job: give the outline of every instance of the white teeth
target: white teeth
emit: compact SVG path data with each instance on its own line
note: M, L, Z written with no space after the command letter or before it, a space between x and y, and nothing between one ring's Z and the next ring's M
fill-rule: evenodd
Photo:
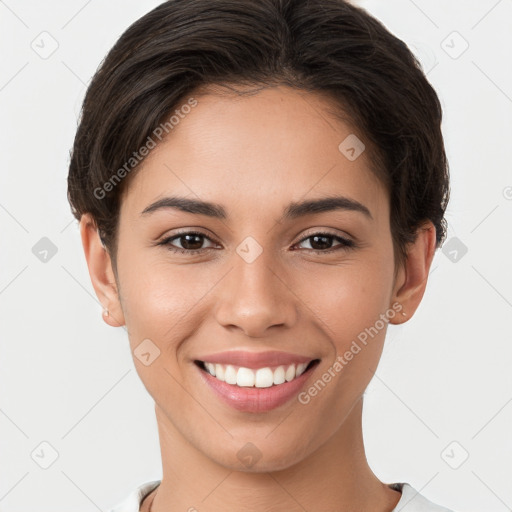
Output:
M261 368L256 371L255 378L255 384L257 388L271 387L273 384L273 371L269 368ZM255 372L250 372L253 373Z
M285 382L285 371L283 366L280 366L274 371L273 376L273 385L277 385L281 384Z
M254 386L255 380L255 375L254 371L244 367L240 367L237 373L236 384L241 387L250 387Z
M208 362L204 364L206 366L208 370L211 375L215 376L216 374L215 369L216 371L215 365L212 363L208 363Z
M225 382L229 384L237 384L237 373L235 369L232 365L227 365L226 368L224 378L225 376Z
M302 363L297 366L296 375L297 377L301 375L305 370L307 366L308 363Z
M244 367L236 367L232 365L225 365L206 362L204 364L206 369L211 375L224 382L242 387L251 387L264 388L282 384L285 382L289 382L298 377L304 373L309 363L301 363L297 365L293 364L286 366L281 365L273 370L268 367L260 368L255 370Z
M223 366L219 364L215 364L215 372L209 372L214 376L215 376L220 380L225 381L225 370Z
M296 370L294 365L290 365L286 371L285 376L286 381L288 381L288 382L294 379L296 374Z

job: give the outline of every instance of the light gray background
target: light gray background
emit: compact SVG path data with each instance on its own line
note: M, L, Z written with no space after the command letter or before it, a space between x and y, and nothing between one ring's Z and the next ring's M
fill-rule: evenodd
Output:
M161 477L160 455L152 401L135 372L125 331L104 325L83 255L77 222L73 220L66 198L67 168L81 102L87 85L101 60L127 26L161 2L144 0L37 1L0 1L0 36L2 64L0 74L1 139L0 208L0 344L0 511L81 511L108 510L138 484ZM385 482L407 481L428 498L460 512L502 512L512 510L512 333L512 249L512 4L511 0L433 1L419 0L359 1L419 56L444 105L444 133L451 171L452 197L447 213L449 229L445 252L436 253L425 297L415 316L402 327L390 326L383 357L365 398L364 431L368 458L374 472ZM55 244L56 253L38 253L43 236ZM51 464L53 449L59 457Z

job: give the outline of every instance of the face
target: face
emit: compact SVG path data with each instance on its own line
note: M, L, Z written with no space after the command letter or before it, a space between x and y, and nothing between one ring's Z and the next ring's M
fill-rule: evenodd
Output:
M410 294L398 295L406 286L405 273L400 271L395 279L389 200L385 189L370 171L366 151L354 159L351 151L340 151L339 146L355 130L328 114L326 98L279 86L244 97L212 92L194 96L199 103L175 125L167 138L151 152L123 195L120 215L117 262L117 293L108 306L127 328L137 372L156 405L158 422L169 435L182 440L224 467L240 470L244 454L257 461L248 471L281 470L304 459L344 429L344 422L374 375L383 347L388 320L397 324L403 303L415 308ZM297 378L289 368L294 362L308 368ZM216 378L205 371L198 361L207 361ZM166 201L170 197L190 200L188 204ZM220 381L224 372L224 379L239 379L239 385ZM264 387L249 386L254 378Z

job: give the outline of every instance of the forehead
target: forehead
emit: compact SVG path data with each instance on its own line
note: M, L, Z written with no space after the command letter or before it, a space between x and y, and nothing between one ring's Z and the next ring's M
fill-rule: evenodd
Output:
M129 211L124 214L138 216L150 202L166 195L179 195L199 198L230 205L228 209L238 209L238 215L255 214L255 209L271 211L274 217L280 213L285 203L326 195L342 194L368 205L371 212L386 214L387 202L383 186L371 171L367 150L353 160L354 152L346 152L347 147L364 141L364 135L355 134L353 126L328 112L334 107L324 96L280 86L261 90L255 93L240 95L210 89L191 96L197 101L196 106L180 116L169 133L146 158L131 181L123 198L122 209ZM358 153L363 146L354 148ZM184 98L183 105L190 99Z

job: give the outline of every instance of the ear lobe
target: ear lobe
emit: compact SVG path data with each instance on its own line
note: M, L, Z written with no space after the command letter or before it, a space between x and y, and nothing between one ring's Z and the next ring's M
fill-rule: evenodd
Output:
M92 284L96 294L104 309L108 309L109 315L103 315L104 322L114 327L118 327L124 325L125 321L120 302L111 260L109 253L103 245L99 235L95 221L88 212L81 217L80 224L80 234L85 255Z
M393 294L392 303L399 302L402 306L401 312L405 313L405 316L401 314L390 319L390 323L395 324L403 323L413 316L423 297L427 284L429 272L436 248L436 231L435 227L431 221L427 221L418 228L416 241L411 244L408 248L406 260L403 267L398 274L399 276L395 282L395 289Z

